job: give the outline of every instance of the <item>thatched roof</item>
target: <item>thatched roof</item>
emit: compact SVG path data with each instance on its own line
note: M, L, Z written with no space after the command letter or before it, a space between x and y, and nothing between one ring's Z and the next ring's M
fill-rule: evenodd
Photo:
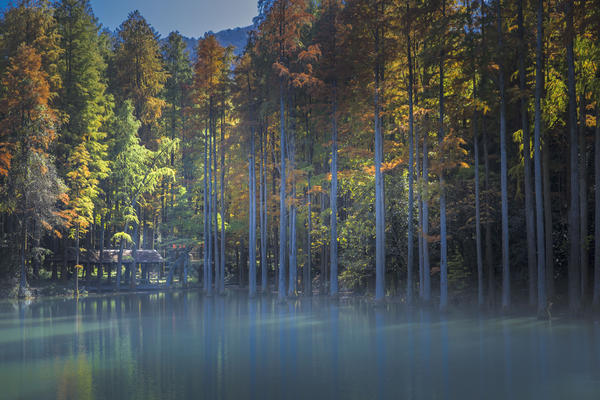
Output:
M82 250L80 253L80 263L99 263L101 262L105 264L114 263L118 263L118 259L119 249L104 249L101 261L99 255L99 251L94 251ZM158 251L154 250L140 249L136 251L136 261L141 264L160 263L164 262L164 260ZM67 262L76 262L76 248L67 248ZM123 263L129 263L133 261L132 250L123 250L123 255L122 259ZM62 254L58 254L54 261L63 261L64 257Z

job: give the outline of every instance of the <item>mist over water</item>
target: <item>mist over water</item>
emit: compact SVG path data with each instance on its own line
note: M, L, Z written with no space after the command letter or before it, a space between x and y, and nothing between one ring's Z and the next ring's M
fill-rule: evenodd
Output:
M0 302L0 384L3 389L0 398L39 399L43 398L112 399L484 399L600 399L600 323L587 321L558 320L551 323L530 318L481 317L474 315L442 317L436 313L393 306L378 308L358 300L335 302L320 298L294 300L282 305L270 297L252 299L232 292L225 297L205 297L194 291L183 292L119 295L71 300L41 300L29 304Z

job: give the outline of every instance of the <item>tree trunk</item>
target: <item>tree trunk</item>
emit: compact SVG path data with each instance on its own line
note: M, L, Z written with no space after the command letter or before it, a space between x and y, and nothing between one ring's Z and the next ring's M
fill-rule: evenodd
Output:
M102 282L103 272L103 256L105 236L105 216L102 212L100 223L100 228L99 251L99 262L98 267L97 278L98 286L100 286Z
M534 162L535 184L536 222L537 248L537 312L540 317L545 310L547 301L546 294L546 264L544 214L541 161L541 99L544 87L542 66L543 54L543 0L538 0L537 19L536 62L535 108L534 135ZM551 230L551 226L546 228Z
M312 174L310 170L308 173L306 198L307 204L307 246L306 250L307 256L306 263L304 267L303 282L304 280L304 296L312 296L312 211L311 176Z
M28 218L24 215L21 229L22 233L21 242L20 267L19 296L24 297L28 285L26 277L26 261L27 243L28 235L27 228Z
M551 185L550 178L550 138L548 134L541 150L542 162L542 171L544 207L545 247L546 261L546 272L547 298L550 299L554 296L554 265L553 232L552 209Z
M506 133L506 110L504 72L502 57L503 47L503 39L502 16L502 2L499 0L497 8L497 21L498 37L499 59L499 73L498 80L500 96L500 128L501 188L502 230L502 306L503 310L509 310L511 303L509 252L508 206L508 196L507 187L508 183L507 168Z
M291 196L289 220L289 272L288 295L291 296L296 296L297 292L297 238L296 219L297 215L296 204L295 160L295 120L294 105L290 99L288 114L290 127L289 132L288 153L288 157L290 165L291 179Z
M422 299L424 303L429 303L431 299L431 279L430 272L429 249L429 221L428 198L429 194L428 187L428 133L425 129L423 133L422 178L423 195L422 198L422 220L423 260L423 292Z
M568 117L570 152L570 193L569 224L569 258L568 267L569 305L571 312L576 313L580 311L581 305L580 250L580 225L578 163L578 147L576 105L574 58L573 44L574 40L573 15L573 0L566 0L566 26L567 42L566 46L568 75L568 94L569 100Z
M384 184L381 166L383 159L383 139L381 127L380 102L380 84L381 72L379 42L379 28L376 28L375 47L375 52L377 59L374 73L375 77L374 98L375 155L375 202L376 224L376 277L375 300L382 301L385 296L385 221Z
M204 171L203 206L203 288L205 293L209 293L208 272L210 268L209 262L209 247L210 249L209 240L209 219L208 221L209 213L208 184L208 139L207 132L205 129L204 134L204 163L203 167Z
M261 257L260 266L261 264L261 289L262 293L267 293L268 289L267 276L267 268L268 264L267 259L267 226L266 222L267 214L266 204L267 200L266 195L265 155L265 151L263 141L265 134L261 126L260 135L260 173L260 235Z
M586 131L586 117L585 88L583 88L579 97L580 101L579 132L579 151L580 155L579 162L579 191L580 213L580 254L581 276L581 300L583 304L587 304L589 291L589 262L587 238L588 236L588 213L587 190L587 160Z
M594 246L595 250L594 261L594 280L593 305L596 309L600 304L600 190L598 190L600 187L600 105L597 100L596 107L596 117L595 140L595 162L594 166L595 182L595 223Z
M76 242L75 246L76 246L75 250L76 254L76 264L74 270L75 276L75 280L74 297L78 298L79 294L78 282L79 280L79 273L80 265L79 267L80 251L80 225L81 224L77 223L76 228Z
M213 198L213 219L214 223L213 228L213 233L214 237L213 241L214 247L214 268L215 274L214 287L215 293L219 294L219 287L221 279L220 272L220 255L218 229L219 229L218 216L218 201L217 201L218 185L217 150L217 142L216 121L213 116L212 132L213 140L213 146L212 150L213 154L213 167L214 171L213 176L213 185L214 189L212 194Z
M323 295L327 294L328 290L328 279L327 274L328 270L327 265L327 250L326 245L324 242L321 246L321 251L320 282L320 293ZM322 215L326 208L325 195L322 192L320 195L320 209ZM321 218L321 223L326 226L326 222ZM326 242L326 240L323 241Z
M524 37L523 4L523 0L519 0L518 7L518 19L519 53L518 61L519 77L521 117L521 124L523 136L524 181L526 234L528 269L528 291L529 305L533 307L536 303L536 266L535 215L533 207L532 187L531 180L530 141L529 123L527 111L528 103L528 99L526 95L526 75L525 66L526 46Z
M407 236L408 241L407 246L407 272L406 295L406 300L409 305L413 303L413 280L414 258L414 232L413 228L414 210L414 196L413 192L414 170L414 125L413 102L413 71L410 30L410 26L408 23L406 28L407 50L407 56L409 73L408 88L409 122L409 134L408 138L409 144L409 162L408 183L409 187L408 200L408 216L407 227L408 231ZM409 19L409 4L407 1L407 22Z
M255 207L256 203L255 186L255 155L254 132L254 128L252 125L251 129L249 167L249 255L250 259L249 272L249 296L252 297L256 296L256 237L255 239L256 231L256 224Z
M212 193L213 189L212 152L212 125L211 118L209 118L208 147L208 203L209 201L208 210L208 261L207 284L207 295L212 295L213 291L213 267L214 263L213 244L214 239L212 227L213 219L213 212L214 206Z
M448 304L448 281L447 258L447 231L446 208L445 181L443 166L439 174L440 191L440 311L446 311ZM442 147L444 139L444 74L444 63L445 51L442 42L442 47L439 64L440 76L439 99L439 119L438 146ZM442 13L445 26L445 0L442 0Z
M334 297L338 295L338 243L337 220L338 211L337 210L338 173L337 161L338 163L337 122L337 99L336 84L334 80L332 91L332 109L331 113L332 129L331 167L331 181L330 204L331 209L330 224L330 231L331 235L330 242L330 296Z
M279 236L279 254L278 301L284 301L286 294L286 274L285 270L287 237L286 236L287 227L286 214L286 168L285 151L286 147L285 134L285 119L284 92L283 81L280 81L280 151L281 155L280 174L280 213Z
M491 226L491 210L492 210L489 190L490 192L490 175L489 160L488 137L487 133L485 130L485 117L482 116L483 128L483 142L484 158L485 180L485 184L486 194L485 199L487 212L488 216L485 225L485 259L488 281L488 303L491 308L495 305L495 267L493 261L492 231Z

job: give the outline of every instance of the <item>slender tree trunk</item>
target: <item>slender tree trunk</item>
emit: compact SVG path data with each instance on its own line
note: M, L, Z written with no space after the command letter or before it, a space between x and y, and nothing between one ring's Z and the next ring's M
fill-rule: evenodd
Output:
M589 262L587 238L588 236L588 213L587 190L587 160L586 131L586 117L585 88L583 88L579 97L580 101L579 132L579 151L580 155L579 162L579 191L580 213L580 254L581 276L581 297L583 304L587 304L589 292Z
M407 25L406 29L407 49L407 56L409 73L408 88L409 122L409 163L408 182L409 186L408 201L408 216L407 227L408 231L407 256L407 280L406 299L409 306L413 301L413 295L414 245L414 231L413 227L414 219L414 196L413 192L414 170L414 124L413 101L413 70L410 32L409 15L410 9L407 1Z
M214 239L212 227L213 221L213 214L214 206L212 193L213 189L212 152L212 118L209 118L208 145L208 197L208 203L209 201L208 210L208 262L207 285L207 295L212 295L214 255L213 254L213 243Z
M424 129L423 136L422 185L423 190L422 203L422 220L423 262L423 294L422 299L425 303L429 303L431 299L431 279L430 272L429 249L429 219L428 198L429 194L428 187L429 180L428 179L428 132Z
M552 204L551 190L550 173L550 138L548 134L541 150L542 162L542 169L544 208L545 244L546 266L547 299L551 299L554 295L554 260L553 237Z
M483 277L483 256L482 251L481 228L480 186L480 181L479 170L480 166L479 145L478 131L479 115L478 109L474 107L472 118L473 139L474 159L474 175L475 197L475 217L476 245L477 279L478 306L481 310L484 304ZM472 3L468 2L468 12L469 34L471 42L471 58L473 93L473 103L477 105L478 87L476 61L476 57L475 53L476 49L473 27L473 10L471 7Z
M595 223L594 246L595 250L594 261L594 280L593 303L594 308L598 308L600 305L600 190L598 190L600 187L600 105L598 101L596 103L596 117L595 140L595 158L594 162L595 188Z
M224 194L225 190L225 149L224 145L225 139L224 120L224 116L222 116L221 122L220 155L221 153L220 166L221 170L220 201L221 218L220 247L220 267L219 294L223 295L225 290L225 266L226 262L225 257L225 244L226 246L225 237L225 198ZM186 266L187 264L187 257L186 259Z
M327 274L328 270L327 265L327 250L326 245L324 242L321 246L321 251L320 282L320 291L322 295L327 294L328 290L328 279ZM322 215L326 208L326 200L325 196L322 192L320 195L320 208L321 213ZM326 221L322 218L320 222L326 227ZM323 241L326 242L326 240Z
M254 131L253 125L251 128L250 148L249 167L249 244L249 255L250 259L249 272L249 296L253 298L256 294L256 225L255 206L256 202L255 191L255 154Z
M266 204L265 154L263 140L265 135L261 126L260 135L260 170L259 174L260 178L260 208L259 212L260 224L260 236L261 258L260 264L261 266L261 289L262 293L267 293L268 289L267 276L267 269L268 265L267 256L267 245Z
M212 192L213 200L213 219L214 223L213 228L214 242L214 269L215 273L214 288L215 292L219 295L219 282L221 281L220 272L220 255L218 230L219 228L218 218L219 218L217 197L218 189L217 144L216 119L213 118L212 130L213 142L213 166L214 170L213 177L213 194Z
M422 191L419 187L417 191L418 217L417 238L418 242L419 284L419 299L423 299L424 277L423 269L424 265L423 259L424 253L424 240L422 232L423 222L423 202ZM415 150L416 180L418 182L422 180L420 170L419 143L418 132L413 122L413 129L414 133L413 140L414 141L413 146Z
M492 233L491 224L491 210L492 210L489 191L490 191L490 174L489 161L488 138L487 133L485 130L485 117L482 116L482 119L484 131L482 132L483 138L484 161L485 177L485 186L486 194L485 199L488 217L485 226L485 259L488 282L488 289L487 293L489 306L492 307L495 305L495 267L493 261Z
M28 235L27 228L28 220L27 216L24 215L21 229L22 233L21 242L20 267L20 272L19 295L22 297L24 297L28 284L27 285L26 272L26 255L27 249Z
M524 181L526 233L528 268L528 283L529 305L533 307L536 303L536 258L535 225L535 215L533 207L533 201L531 177L530 140L529 124L527 110L528 99L526 95L526 82L525 59L527 49L524 37L523 4L523 0L519 0L518 7L518 19L519 53L518 61L519 77L521 117L521 124L523 136Z
M503 310L509 310L511 303L509 249L508 208L508 191L507 187L508 183L507 165L506 136L506 110L504 72L504 68L502 58L503 49L502 6L501 0L499 0L497 8L498 47L499 49L499 75L498 79L500 96L500 127L501 187L502 230L502 306Z
M105 236L105 214L101 213L100 226L100 232L99 247L99 258L98 256L99 262L98 267L97 278L98 286L100 286L102 281L103 273L103 256Z
M297 292L297 238L296 219L297 215L296 204L295 160L295 120L294 105L292 101L290 100L288 115L290 125L288 140L288 159L290 164L291 180L291 196L289 220L289 272L288 295L291 296L296 296Z
M287 229L286 212L286 168L285 151L286 147L285 132L285 113L283 80L280 83L280 150L281 154L280 175L280 213L279 236L279 259L278 296L278 301L284 301L286 294L286 270L285 272L287 238L286 233Z
M76 254L76 264L74 270L75 276L75 280L74 297L78 298L79 294L79 287L78 283L79 279L78 280L80 266L79 268L80 250L80 225L81 224L77 223L76 228L76 246L75 250Z
M574 58L573 44L574 40L573 15L573 0L567 0L566 3L567 64L568 72L568 89L569 103L568 114L569 122L570 162L570 197L569 220L569 260L568 264L569 296L569 307L573 313L579 313L581 306L581 297L580 248L580 225L578 163L578 151L576 105Z
M375 143L375 202L376 224L376 278L375 301L382 301L385 296L385 214L384 189L384 178L381 170L381 166L383 159L383 139L381 126L380 103L380 86L381 70L380 57L379 28L376 28L375 49L375 54L378 59L375 66L374 109Z
M445 180L443 167L439 174L440 192L440 311L446 311L448 304L448 281L447 258L447 230L446 207ZM445 56L444 43L442 43L442 47L439 64L440 76L439 99L439 119L438 146L442 147L444 139L444 107L445 103L444 90L444 60ZM445 26L445 0L442 0L442 13Z
M544 87L542 66L543 54L543 0L538 0L537 17L536 61L535 111L534 132L534 162L535 184L536 222L537 248L537 310L538 316L541 316L545 309L547 301L546 294L546 264L544 214L541 161L541 99Z
M338 254L337 207L338 175L337 177L338 168L337 165L338 161L337 124L337 92L336 83L334 80L332 91L332 109L331 113L332 131L331 166L331 181L330 204L331 209L330 226L331 237L330 240L330 296L334 297L338 295Z
M306 194L307 208L307 245L306 252L307 254L306 263L304 267L304 273L303 277L304 285L304 296L312 296L312 198L311 189L312 191L311 180L312 174L309 170L307 180L307 190Z
M210 247L209 242L208 218L209 214L208 185L208 138L206 128L204 134L204 163L203 167L204 171L203 206L203 288L205 293L209 293L208 272L210 268L209 261L209 251Z

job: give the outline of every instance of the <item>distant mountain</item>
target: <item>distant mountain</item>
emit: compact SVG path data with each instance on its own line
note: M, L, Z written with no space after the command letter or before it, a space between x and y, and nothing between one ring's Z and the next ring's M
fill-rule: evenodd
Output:
M248 37L248 33L254 28L254 24L249 26L223 30L215 33L216 32L208 31L205 35L213 34L221 45L221 46L226 47L230 45L234 47L234 55L241 55L246 45ZM194 59L195 55L195 50L197 45L198 39L194 38L190 38L183 36L184 40L191 58Z

